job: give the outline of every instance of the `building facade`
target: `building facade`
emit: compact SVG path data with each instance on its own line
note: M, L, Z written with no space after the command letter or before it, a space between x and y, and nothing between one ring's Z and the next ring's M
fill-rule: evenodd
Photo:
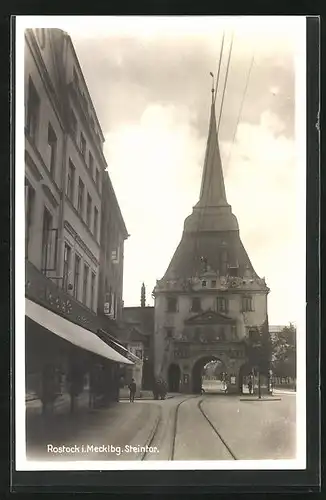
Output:
M122 301L123 287L124 245L124 241L128 238L128 234L109 176L105 171L103 175L102 191L101 220L100 257L100 265L98 295L98 315L105 316L116 322L120 322L122 318L123 299Z
M195 206L191 215L185 220L182 238L162 279L158 281L154 289L155 305L154 359L155 367L155 377L166 379L171 390L199 393L201 386L201 375L204 364L215 358L222 362L227 379L229 392L238 392L242 390L242 378L259 364L259 369L266 371L259 361L262 357L257 349L268 336L267 298L269 291L264 278L260 278L255 271L240 238L238 222L227 201L217 135L214 103L212 104L207 146L199 201Z
M140 387L144 390L152 390L154 385L154 346L153 342L154 338L154 307L145 306L145 300L140 307L123 307L123 318L124 330L128 333L126 338L127 344L137 357L141 357L142 362L141 369L141 373L136 374L140 383ZM134 368L128 368L129 372Z
M132 364L129 360L100 339L97 332L111 328L108 319L97 316L101 252L100 248L101 238L102 185L108 175L105 171L107 167L103 152L104 138L70 36L58 29L30 29L25 32L25 184L26 333L26 392L29 398L40 399L44 409L52 408L55 400L68 397L70 410L74 410L82 400L92 404L98 399L105 403L118 400L119 364Z

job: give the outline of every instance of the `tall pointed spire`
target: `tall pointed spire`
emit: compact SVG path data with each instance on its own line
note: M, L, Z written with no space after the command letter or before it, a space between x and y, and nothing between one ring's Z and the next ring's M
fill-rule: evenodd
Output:
M146 305L146 290L145 285L146 284L142 283L141 292L141 307L145 307Z
M211 107L211 112L209 130L205 158L199 203L197 203L197 207L205 207L228 206L224 182L221 159L218 141L216 123L214 94L212 90L213 97Z

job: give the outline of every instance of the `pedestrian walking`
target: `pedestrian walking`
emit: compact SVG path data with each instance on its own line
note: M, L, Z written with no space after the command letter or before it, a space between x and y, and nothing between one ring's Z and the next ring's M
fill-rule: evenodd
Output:
M135 395L136 391L136 384L133 378L132 379L132 380L128 387L130 392L130 402L134 402Z
M249 394L252 394L253 385L252 380L253 379L249 378L248 385Z

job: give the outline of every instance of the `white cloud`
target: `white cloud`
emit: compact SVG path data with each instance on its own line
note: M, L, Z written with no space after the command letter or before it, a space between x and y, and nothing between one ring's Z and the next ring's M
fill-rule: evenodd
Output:
M302 274L298 272L296 258L298 244L305 245L299 231L299 226L295 224L298 199L298 193L295 188L298 173L295 161L295 142L280 134L284 127L282 121L268 109L261 116L260 125L241 123L230 154L230 143L221 143L222 157L226 160L225 179L228 199L239 222L241 238L256 270L261 276L265 276L271 291L269 298L269 310L270 320L274 323L286 323L297 316L297 301L296 290L300 290L302 285Z

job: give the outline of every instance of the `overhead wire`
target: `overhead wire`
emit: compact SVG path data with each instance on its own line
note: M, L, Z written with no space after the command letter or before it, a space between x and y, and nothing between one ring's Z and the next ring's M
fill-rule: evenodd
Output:
M240 119L241 118L244 104L250 78L252 70L254 64L255 52L254 52L252 57L251 62L248 73L247 74L246 82L239 111L236 125L229 151L226 163L227 167L228 166L231 158L231 155L239 125Z
M219 62L217 74L216 81L215 89L214 106L215 104L217 95L218 85L220 74L221 65L222 59L223 50L224 46L225 32L223 32L222 40L221 44L221 48L220 53Z
M223 91L221 105L218 123L217 128L217 134L219 133L219 129L224 105L225 95L226 87L228 79L229 70L231 57L233 45L234 34L232 33L231 43L230 44L228 60L227 65L226 74L225 78Z

